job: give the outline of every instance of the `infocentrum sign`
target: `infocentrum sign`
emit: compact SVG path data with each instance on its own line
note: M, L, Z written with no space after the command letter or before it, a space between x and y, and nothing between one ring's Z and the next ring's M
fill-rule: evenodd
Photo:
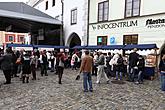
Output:
M92 29L95 30L109 29L121 28L130 27L134 27L138 26L138 21L136 20L132 20L130 21L124 21L120 22L106 23L102 24L92 25Z

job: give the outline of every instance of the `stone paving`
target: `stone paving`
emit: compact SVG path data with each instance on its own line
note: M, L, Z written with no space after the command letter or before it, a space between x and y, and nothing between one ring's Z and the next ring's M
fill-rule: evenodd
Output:
M96 78L97 77L93 76L93 86L94 90L91 94L91 92L84 93L82 87L82 75L80 80L76 81L75 78L78 71L73 71L69 69L65 69L62 81L62 85L58 85L58 76L50 72L48 76L41 77L38 72L38 78L36 81L30 80L30 83L26 84L22 84L19 78L12 78L12 84L8 85L3 85L4 79L2 72L0 72L0 110L165 110L165 92L160 91L159 83L158 79L153 81L145 80L144 85L138 85L125 81L126 83L122 85L110 83L106 84L103 77L100 84L96 84Z

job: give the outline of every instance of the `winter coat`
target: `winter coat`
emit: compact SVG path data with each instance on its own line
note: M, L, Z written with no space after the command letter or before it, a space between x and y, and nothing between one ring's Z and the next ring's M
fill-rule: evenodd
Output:
M0 57L1 65L1 69L4 70L12 70L13 64L13 59L12 54L7 54L5 55Z

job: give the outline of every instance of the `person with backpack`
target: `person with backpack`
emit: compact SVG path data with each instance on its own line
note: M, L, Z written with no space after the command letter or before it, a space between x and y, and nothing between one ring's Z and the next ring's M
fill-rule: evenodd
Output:
M145 65L145 61L143 56L141 55L139 55L139 58L137 63L138 71L138 78L136 82L134 83L138 84L141 84L143 81L143 73Z
M116 72L116 80L118 80L118 75L120 74L120 79L119 80L122 80L123 66L124 68L124 61L121 54L119 54L119 58L117 59Z
M107 76L107 74L106 74L104 69L105 61L105 56L104 55L100 50L99 54L98 67L97 75L97 79L96 83L99 84L100 82L100 81L102 74L104 74L107 84L108 84L110 80L109 79Z
M22 60L21 58L22 66L22 83L25 83L25 79L27 84L28 82L29 84L29 76L31 73L30 59L30 54L26 52L23 56Z

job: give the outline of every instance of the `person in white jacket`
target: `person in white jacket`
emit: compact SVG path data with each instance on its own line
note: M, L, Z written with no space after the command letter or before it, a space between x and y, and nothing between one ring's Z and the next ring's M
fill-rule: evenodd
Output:
M119 54L117 52L112 58L109 63L111 66L111 70L113 71L114 75L112 76L115 76L116 70L117 61L119 57Z

